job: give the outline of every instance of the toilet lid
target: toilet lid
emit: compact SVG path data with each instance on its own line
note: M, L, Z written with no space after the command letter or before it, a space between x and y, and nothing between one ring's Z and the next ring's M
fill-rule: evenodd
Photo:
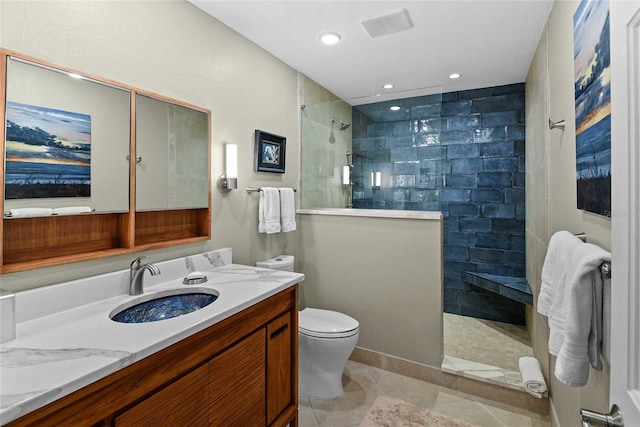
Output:
M300 333L310 336L324 338L339 338L352 336L358 333L359 322L347 315L338 312L327 310L310 308L306 308L299 312L299 329Z

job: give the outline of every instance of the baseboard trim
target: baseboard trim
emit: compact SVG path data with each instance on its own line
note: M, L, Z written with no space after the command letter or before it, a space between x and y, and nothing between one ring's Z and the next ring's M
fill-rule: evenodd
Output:
M367 349L356 347L350 357L351 360L371 366L432 383L441 386L505 404L507 404L545 415L549 415L549 399L545 397L539 399L523 391L516 390L498 385L460 376L454 373L446 372L438 368L422 364L390 355Z

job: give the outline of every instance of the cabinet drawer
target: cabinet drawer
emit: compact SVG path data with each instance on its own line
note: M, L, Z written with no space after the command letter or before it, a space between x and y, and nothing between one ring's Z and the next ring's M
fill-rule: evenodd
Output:
M208 403L208 367L205 365L179 379L119 416L115 420L115 427L126 427L131 426L142 427L146 426L173 425L206 426L208 421L207 417Z
M291 312L287 312L267 324L267 424L271 424L281 412L287 408L294 401L292 390L293 390L292 383L293 379L292 372L292 334L298 332L292 330L293 326L291 316Z
M222 427L233 426L265 426L265 327L259 330L224 352L209 363L209 383L210 387L209 408L209 425Z

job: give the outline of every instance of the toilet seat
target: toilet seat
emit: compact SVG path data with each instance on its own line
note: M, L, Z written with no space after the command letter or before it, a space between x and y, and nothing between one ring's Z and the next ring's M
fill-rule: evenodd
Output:
M319 338L342 338L354 336L359 333L359 322L351 317L345 314L333 311L321 309L306 308L299 312L299 332L304 335Z

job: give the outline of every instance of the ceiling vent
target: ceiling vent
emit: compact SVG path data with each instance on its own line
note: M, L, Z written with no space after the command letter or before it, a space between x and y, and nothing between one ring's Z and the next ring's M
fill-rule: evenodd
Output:
M411 29L413 25L406 9L400 9L382 13L360 21L368 33L372 38L403 31Z

